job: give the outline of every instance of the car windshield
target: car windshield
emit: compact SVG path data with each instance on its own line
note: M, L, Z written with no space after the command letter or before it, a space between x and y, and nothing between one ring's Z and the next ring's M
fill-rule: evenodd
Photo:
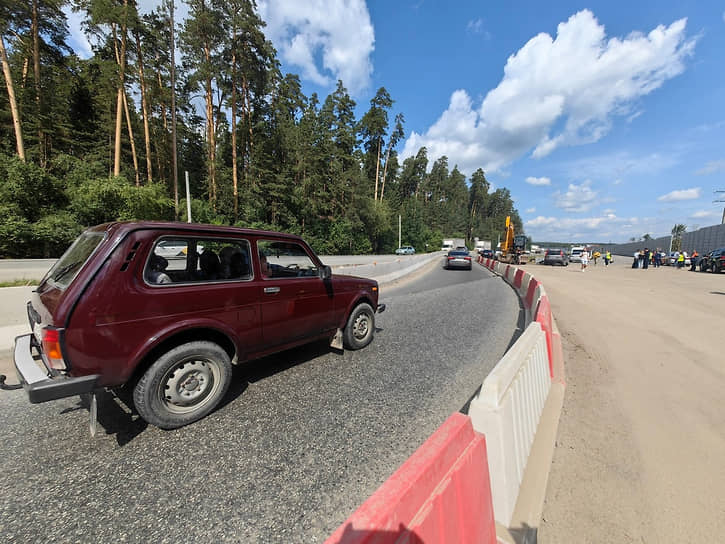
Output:
M60 289L64 289L68 287L78 274L87 260L98 246L105 236L105 233L101 231L86 231L80 235L57 262L50 269L41 282L41 286L46 283L51 283Z

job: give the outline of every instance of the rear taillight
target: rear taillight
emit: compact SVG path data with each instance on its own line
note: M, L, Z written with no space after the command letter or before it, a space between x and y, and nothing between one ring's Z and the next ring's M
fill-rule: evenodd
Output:
M61 334L59 329L49 328L44 328L42 331L42 346L47 362L51 369L58 370L66 370L66 365L62 357L61 344Z
M471 257L469 256L467 256L463 258L466 260L469 261L471 260Z

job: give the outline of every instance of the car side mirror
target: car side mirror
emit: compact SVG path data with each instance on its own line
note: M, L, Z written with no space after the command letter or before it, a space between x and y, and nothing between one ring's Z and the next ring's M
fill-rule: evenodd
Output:
M331 267L327 265L323 265L321 269L320 270L320 278L323 280L328 280L332 277Z

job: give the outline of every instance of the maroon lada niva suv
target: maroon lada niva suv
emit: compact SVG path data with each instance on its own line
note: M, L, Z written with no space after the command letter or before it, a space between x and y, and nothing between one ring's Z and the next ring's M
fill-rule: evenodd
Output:
M17 374L33 404L80 394L92 394L100 389L125 386L139 415L149 423L168 430L199 420L214 409L228 390L233 365L319 339L329 339L335 348L360 349L371 342L375 328L375 314L386 307L378 302L378 282L360 277L333 275L300 237L282 233L239 228L169 222L113 222L85 230L43 278L27 306L32 333L15 338L14 360Z

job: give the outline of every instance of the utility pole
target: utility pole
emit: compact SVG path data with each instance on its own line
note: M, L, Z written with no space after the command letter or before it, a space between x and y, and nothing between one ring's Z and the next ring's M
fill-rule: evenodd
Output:
M179 215L178 167L176 121L176 106L175 69L175 49L174 45L175 39L174 16L174 6L175 0L171 0L168 3L170 14L170 75L171 97L172 146L172 168L174 195L174 219L178 221Z
M398 248L402 247L401 242L401 216L399 213L398 230L398 238L399 242L398 244Z
M725 224L725 206L723 209L723 213L721 221L721 224ZM712 202L716 203L721 202L725 202L725 198L720 198L722 199L717 199ZM720 193L724 195L725 195L725 190L715 190L714 193Z

